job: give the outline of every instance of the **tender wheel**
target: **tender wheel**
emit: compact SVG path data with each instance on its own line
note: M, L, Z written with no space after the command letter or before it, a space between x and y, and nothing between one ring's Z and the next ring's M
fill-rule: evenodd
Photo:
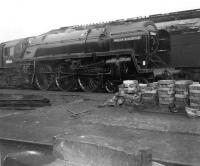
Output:
M105 90L109 93L114 93L118 91L118 89L117 85L113 83L114 82L110 80L106 80L104 84Z
M64 65L59 65L57 69L57 73L56 80L55 79L56 83L56 84L58 88L59 89L63 91L70 91L74 90L77 86L77 80L73 72L69 67L70 66Z
M43 90L47 90L53 85L54 81L54 77L53 73L52 75L53 71L52 67L48 64L41 64L36 67L35 83L38 89Z
M86 77L80 77L78 78L78 82L82 90L86 92L94 92L96 90L100 87L101 83L102 82L100 77L98 76L88 77L84 76Z

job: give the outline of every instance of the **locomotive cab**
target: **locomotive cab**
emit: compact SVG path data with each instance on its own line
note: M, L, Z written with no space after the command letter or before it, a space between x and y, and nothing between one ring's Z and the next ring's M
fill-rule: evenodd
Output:
M17 42L9 42L11 43L7 43L3 44L2 53L2 67L4 67L4 68L13 66L14 56L14 51L16 43Z
M113 74L115 79L121 80L128 79L139 79L144 76L141 75L150 75L152 74L151 70L148 69L150 56L152 56L156 53L158 46L158 40L157 29L152 21L145 21L141 22L129 22L117 25L114 25L108 26L108 31L110 31L110 49L115 51L119 50L120 51L124 50L125 52L120 55L120 56L115 58L115 60L111 61L116 63L112 65L112 71L116 74Z
M5 87L14 87L17 85L21 84L22 83L18 80L22 80L20 76L21 76L22 72L21 74L20 63L19 65L18 61L22 60L24 52L27 46L26 41L28 39L18 39L20 40L16 40L3 43L0 46L0 72L3 79L1 79L0 83L1 85L5 85Z
M9 67L15 65L15 62L21 60L23 57L24 52L27 46L27 39L20 39L18 40L17 40L6 42L1 45L1 63L2 61L1 65L3 65L0 67L6 67L4 68Z

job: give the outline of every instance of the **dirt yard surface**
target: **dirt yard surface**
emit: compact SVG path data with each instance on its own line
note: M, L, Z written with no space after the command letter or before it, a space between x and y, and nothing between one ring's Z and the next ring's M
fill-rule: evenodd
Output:
M53 137L64 133L66 134L75 133L83 137L92 136L100 137L115 138L119 145L119 147L128 148L136 145L140 145L152 148L153 154L153 159L158 160L167 161L179 163L183 163L187 165L199 165L200 161L200 119L191 119L183 115L157 113L145 112L137 110L135 111L129 107L98 107L101 105L108 99L112 98L113 94L99 93L71 92L48 91L46 92L30 90L11 90L1 89L0 93L7 94L23 94L40 95L50 100L51 105L32 109L22 110L16 109L0 108L0 137L5 138L22 140L42 143L51 144Z

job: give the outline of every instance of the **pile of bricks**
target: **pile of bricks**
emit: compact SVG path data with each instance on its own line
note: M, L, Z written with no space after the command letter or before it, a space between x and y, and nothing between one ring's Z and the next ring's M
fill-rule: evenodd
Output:
M163 106L167 106L175 104L174 103L175 87L175 81L173 80L161 80L159 81L158 82L158 93L159 105Z
M190 86L193 82L190 80L183 80L179 81L176 81L175 84L175 105L176 109L181 110L185 109L186 105L187 107L189 103L189 84Z

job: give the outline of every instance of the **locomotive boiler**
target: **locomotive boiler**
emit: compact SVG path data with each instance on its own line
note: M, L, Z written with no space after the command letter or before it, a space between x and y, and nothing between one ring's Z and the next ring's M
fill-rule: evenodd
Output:
M115 86L120 83L125 79L135 79L144 80L153 79L152 71L149 67L149 58L155 54L158 47L158 39L156 26L150 21L144 21L142 22L137 22L117 23L117 22L99 27L87 28L63 28L51 31L45 34L38 36L20 40L13 43L4 43L0 45L1 53L1 75L7 76L9 73L5 74L5 68L9 68L9 70L15 71L14 77L18 80L18 84L35 85L42 90L46 90L56 85L59 89L67 91L72 90L79 85L83 91L94 91L103 86L109 93L115 90Z

